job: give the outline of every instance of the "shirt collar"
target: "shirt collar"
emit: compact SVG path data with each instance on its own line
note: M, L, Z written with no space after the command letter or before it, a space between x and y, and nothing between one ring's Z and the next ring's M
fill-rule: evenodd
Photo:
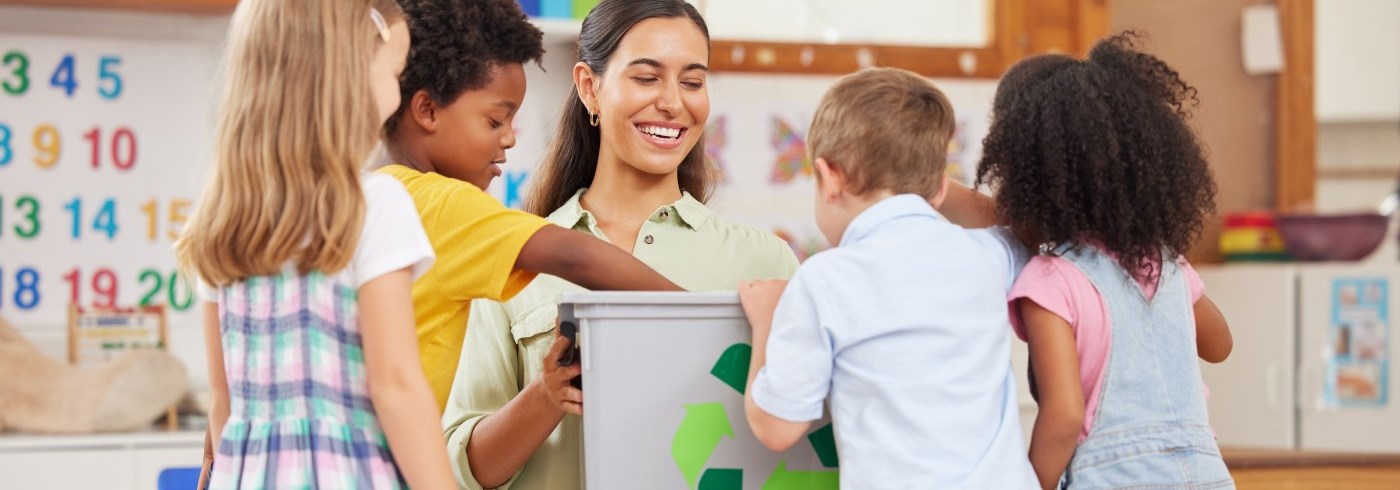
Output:
M841 239L840 246L845 246L853 244L863 239L885 222L898 218L908 216L925 216L940 220L944 218L922 197L914 194L900 194L882 200L863 211L848 225Z
M705 205L697 200L687 192L683 191L680 199L671 204L659 208L653 212L652 219L656 220L661 212L669 210L679 217L682 223L692 229L698 229L711 217L712 213ZM578 190L569 200L552 213L547 218L551 223L566 228L575 228L580 222L588 221L591 226L593 218L590 212L583 208L581 204L581 197L588 189L584 188Z

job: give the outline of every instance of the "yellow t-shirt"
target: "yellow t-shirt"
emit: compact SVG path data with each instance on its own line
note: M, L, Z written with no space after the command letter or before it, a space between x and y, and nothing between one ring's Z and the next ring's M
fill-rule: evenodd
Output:
M472 184L433 173L423 173L403 165L389 165L377 171L399 180L412 197L429 240L438 258L427 272L414 282L412 292L417 336L422 364L440 410L444 407L458 366L469 315L471 300L479 298L505 302L530 283L537 274L515 268L516 259L529 238L549 223L544 218L506 207L490 195Z

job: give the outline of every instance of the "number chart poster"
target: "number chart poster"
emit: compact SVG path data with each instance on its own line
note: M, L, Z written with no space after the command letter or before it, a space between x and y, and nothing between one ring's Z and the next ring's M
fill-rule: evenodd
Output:
M172 325L196 324L191 287L176 276L172 242L191 213L207 172L212 111L211 83L218 56L208 45L159 41L0 34L0 316L22 327L46 329L66 325L68 307L166 305Z

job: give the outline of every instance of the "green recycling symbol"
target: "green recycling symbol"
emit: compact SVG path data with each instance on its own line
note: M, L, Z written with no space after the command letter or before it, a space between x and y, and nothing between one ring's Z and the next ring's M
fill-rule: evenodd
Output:
M690 404L685 406L686 414L672 441L672 456L686 480L688 489L709 490L743 490L742 469L726 468L705 468L706 463L724 437L735 437L722 402ZM764 483L761 490L816 490L837 489L839 480L837 470L803 471L787 470L786 461L781 461ZM714 365L710 373L740 394L744 395L753 347L745 343L737 343L727 348ZM822 465L827 468L837 468L838 461L832 427L829 423L807 435Z

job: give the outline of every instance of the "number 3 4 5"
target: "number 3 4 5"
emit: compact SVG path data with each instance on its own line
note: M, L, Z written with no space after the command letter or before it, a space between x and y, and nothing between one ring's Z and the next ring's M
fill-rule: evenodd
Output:
M30 59L25 53L17 50L6 52L0 59L0 78L0 86L6 93L16 96L25 94L31 86ZM98 63L98 74L97 91L100 96L109 100L118 98L123 90L123 79L119 71L122 59L117 56L100 56ZM49 77L49 85L64 92L65 96L71 98L80 86L76 71L77 60L72 53L67 53L60 60Z

